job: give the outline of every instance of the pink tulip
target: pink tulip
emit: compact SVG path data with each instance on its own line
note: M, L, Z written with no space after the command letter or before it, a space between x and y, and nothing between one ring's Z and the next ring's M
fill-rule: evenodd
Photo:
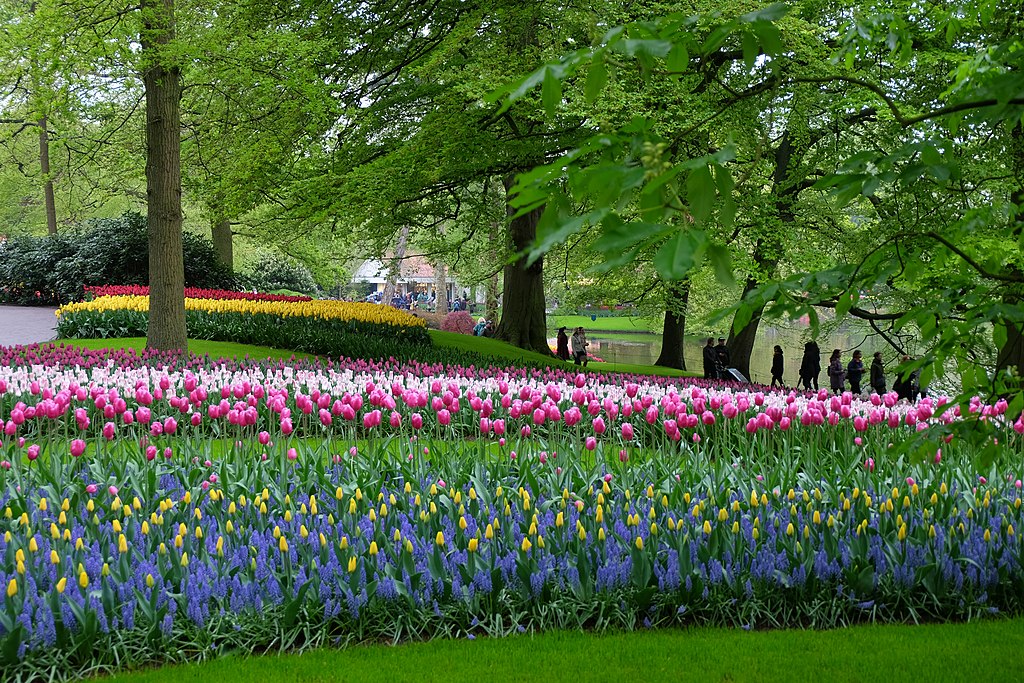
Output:
M865 460L864 466L867 471L873 472L875 468L875 461L870 457Z
M71 442L70 449L71 455L76 458L81 456L86 450L86 442L81 439L75 439Z
M635 436L633 426L628 422L623 422L621 425L621 434L623 439L627 441L632 441Z
M584 445L587 450L592 451L596 449L597 442L596 438L592 436L586 437Z
M108 488L108 493L112 496L117 496L119 490L117 486L111 485Z
M86 492L90 495L94 495L98 490L98 485L93 483L86 486Z
M154 445L149 445L146 449L146 457L147 461L151 461L155 459L157 453L157 449Z

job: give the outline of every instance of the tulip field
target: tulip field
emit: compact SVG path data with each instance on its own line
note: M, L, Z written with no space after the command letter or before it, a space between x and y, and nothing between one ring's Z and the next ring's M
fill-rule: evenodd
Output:
M255 361L34 345L0 350L0 537L5 595L0 614L0 679L64 679L157 662L203 660L225 653L294 650L350 643L506 635L549 629L635 629L699 623L749 628L830 627L854 623L962 620L1023 611L1022 489L1024 422L1010 416L1005 402L896 401L895 394L862 398L717 386L701 380L387 361ZM987 436L968 439L952 427L967 420L984 420Z

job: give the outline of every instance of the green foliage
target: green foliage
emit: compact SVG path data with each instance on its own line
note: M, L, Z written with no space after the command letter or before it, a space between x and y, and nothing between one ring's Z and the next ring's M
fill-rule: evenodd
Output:
M315 296L319 293L320 289L310 270L304 265L294 260L276 255L266 254L250 266L247 271L240 275L240 283L243 288L269 292L279 290L286 290Z
M149 285L148 235L145 218L137 213L128 213L117 219L95 219L86 222L73 231L45 237L17 237L0 244L0 301L19 304L40 305L65 303L83 299L85 286L108 285ZM212 245L208 239L186 232L183 237L186 286L220 289L234 289L233 277L218 261Z
M1024 325L1024 214L1020 213L1024 195L1024 55L1019 36L998 18L994 3L901 4L844 14L816 3L796 2L732 18L726 10L683 17L673 14L611 28L596 44L566 54L495 94L507 106L539 86L553 93L552 78L568 82L587 69L586 99L594 104L615 95L616 79L603 71L622 72L623 62L637 66L645 88L693 101L693 122L675 130L657 110L641 111L634 119L603 130L557 159L518 176L514 203L521 212L546 207L530 257L538 258L591 228L601 234L592 247L605 257L598 270L626 267L649 258L660 276L678 279L706 260L726 285L735 267L748 275L746 297L722 312L738 331L766 315L810 318L816 334L822 308L868 320L901 354L919 338L927 353L912 365L937 378L955 368L964 393L1018 394L1024 358L1016 339Z

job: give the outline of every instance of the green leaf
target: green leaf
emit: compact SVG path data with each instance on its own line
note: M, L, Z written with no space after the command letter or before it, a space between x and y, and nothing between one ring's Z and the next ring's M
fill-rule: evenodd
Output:
M731 258L728 249L723 245L715 243L710 243L707 248L707 259L710 263L714 271L717 280L725 287L731 287L735 285L735 280L731 262Z
M748 69L752 69L756 62L760 49L759 43L756 36L751 32L744 31L742 37L742 50L744 63Z
M620 224L610 229L606 227L601 237L594 242L594 249L600 253L609 254L617 254L633 246L656 236L668 229L665 225L656 223L636 222L630 222Z
M708 166L705 164L691 172L686 182L688 201L693 218L699 223L706 221L710 216L714 202L714 185Z
M680 40L675 43L669 53L666 59L666 67L670 72L679 73L685 72L689 63L689 56L686 44Z
M595 55L594 59L590 66L585 85L585 97L588 104L594 103L607 83L607 69L604 58L603 53Z
M777 2L741 16L739 20L746 23L763 22L771 22L776 21L784 17L787 13L789 9L787 3Z
M622 50L626 55L631 57L644 56L660 58L664 58L671 52L673 45L672 41L657 39L627 39L622 41Z
M707 241L702 231L687 229L683 229L667 241L654 256L653 264L661 279L672 281L684 279L700 257L707 246Z
M554 117L561 102L562 96L562 85L561 80L556 77L552 69L548 68L545 72L542 87L542 100L546 115L550 118Z

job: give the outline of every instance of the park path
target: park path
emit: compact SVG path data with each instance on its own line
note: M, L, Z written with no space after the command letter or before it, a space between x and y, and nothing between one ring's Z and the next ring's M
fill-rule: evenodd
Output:
M56 334L55 329L56 319L54 313L55 309L50 307L34 307L0 306L0 346L11 346L28 344L53 340Z

